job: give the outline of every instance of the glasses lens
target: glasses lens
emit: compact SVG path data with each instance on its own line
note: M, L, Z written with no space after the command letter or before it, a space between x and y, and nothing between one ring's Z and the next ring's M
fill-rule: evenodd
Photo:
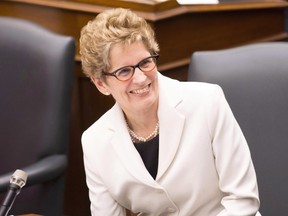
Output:
M154 69L156 65L156 58L154 57L150 57L148 58L147 58L141 61L139 64L140 69L144 72L148 72Z
M134 72L134 68L132 67L126 67L122 68L117 71L116 72L115 74L118 79L123 81L127 80L131 78Z

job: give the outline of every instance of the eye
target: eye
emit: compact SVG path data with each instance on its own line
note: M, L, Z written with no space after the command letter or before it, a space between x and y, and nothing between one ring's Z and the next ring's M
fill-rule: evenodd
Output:
M133 72L133 68L131 67L127 67L120 69L117 71L116 72L116 76L119 77L123 77L127 76L131 73Z
M148 68L152 65L150 64L153 64L153 62L152 58L148 58L143 60L139 63L139 66L142 68Z

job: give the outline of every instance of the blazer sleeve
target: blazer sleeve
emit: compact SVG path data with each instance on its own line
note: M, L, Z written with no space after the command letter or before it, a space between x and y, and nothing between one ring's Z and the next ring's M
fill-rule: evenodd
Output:
M219 178L219 185L220 189L225 195L221 202L225 209L219 213L218 216L226 216L237 215L246 216L259 215L258 211L260 203L258 196L258 189L256 176L250 153L249 147L241 130L226 100L222 89L218 86L216 86L216 96L212 103L209 111L210 115L209 125L212 141L212 146L215 158L215 163Z
M101 179L96 164L98 163L94 159L95 155L93 153L92 149L89 148L90 142L89 138L85 136L85 131L82 137L82 142L84 157L84 165L86 176L86 180L89 191L89 196L91 204L90 203L91 215L94 216L126 216L126 209L115 201L109 192L107 188Z

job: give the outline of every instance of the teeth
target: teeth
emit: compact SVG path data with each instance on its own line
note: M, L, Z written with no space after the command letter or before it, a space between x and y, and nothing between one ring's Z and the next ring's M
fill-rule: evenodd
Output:
M132 93L137 94L142 94L146 92L148 92L149 88L147 85L145 88L140 89L132 91Z

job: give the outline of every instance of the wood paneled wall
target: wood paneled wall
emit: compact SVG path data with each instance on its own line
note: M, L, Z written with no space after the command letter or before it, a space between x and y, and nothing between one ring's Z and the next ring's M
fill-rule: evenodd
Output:
M58 33L73 36L78 43L81 28L91 19L100 12L112 7L123 7L130 8L141 16L148 20L155 29L157 39L160 45L159 71L168 76L181 80L186 80L189 61L192 52L200 50L212 50L226 48L254 42L267 41L287 40L288 35L285 31L285 9L288 5L287 1L276 0L272 1L233 1L233 3L224 3L217 5L206 5L180 6L173 0L160 3L153 1L141 0L136 3L132 1L78 0L65 1L55 0L1 0L0 5L0 16L10 16L30 20ZM65 215L80 216L90 215L90 210L82 158L82 152L80 139L83 131L113 105L113 98L100 95L88 79L82 75L78 53L75 57L75 79L73 95L71 122L71 133L69 159L69 165L67 173L65 204Z

